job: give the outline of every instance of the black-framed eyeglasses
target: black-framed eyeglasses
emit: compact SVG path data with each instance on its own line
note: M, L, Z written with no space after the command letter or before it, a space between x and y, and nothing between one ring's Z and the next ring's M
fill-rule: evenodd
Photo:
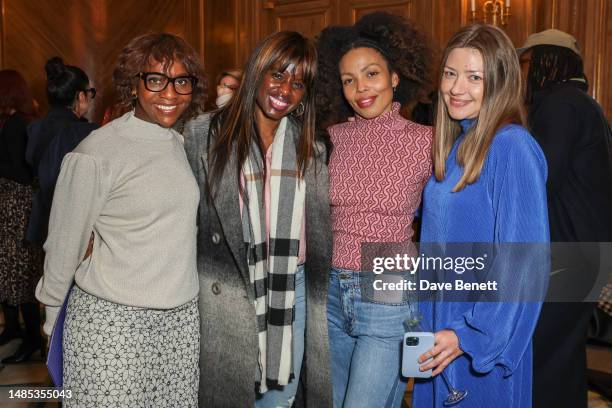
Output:
M94 99L96 95L96 88L92 87L90 88L88 88L83 91L84 92L92 99Z
M191 95L197 83L197 78L189 75L174 77L169 77L163 73L155 72L142 72L137 75L144 81L144 85L147 90L151 92L163 92L171 81L176 93L182 95Z

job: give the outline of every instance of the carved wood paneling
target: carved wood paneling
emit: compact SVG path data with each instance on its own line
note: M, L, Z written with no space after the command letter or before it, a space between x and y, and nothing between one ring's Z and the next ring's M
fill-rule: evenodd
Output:
M204 60L205 68L209 76L209 101L214 102L215 91L214 90L216 75L223 70L233 68L238 65L238 45L241 44L241 40L238 27L240 27L237 21L238 6L237 2L231 1L223 2L206 0L204 11L204 25L205 29L204 40Z
M532 0L515 0L511 1L510 16L507 20L507 25L502 25L498 14L497 26L503 29L516 47L520 46L532 32L534 5ZM462 24L469 24L475 22L492 24L494 18L487 7L488 12L485 13L485 6L486 0L475 0L476 10L476 17L474 20L471 8L471 0L461 0L461 18ZM502 1L505 10L505 0Z
M200 24L197 20L200 7L198 0L175 1L171 0L100 0L78 1L48 0L43 2L35 0L3 0L3 54L2 67L18 69L27 80L34 96L40 104L43 114L47 108L44 65L47 59L56 55L62 57L66 63L80 67L87 73L99 92L90 116L95 120L100 120L104 110L113 100L112 74L119 52L132 37L151 31L166 31L183 36L198 48Z
M236 17L238 25L238 34L239 42L237 46L236 62L242 64L246 62L251 52L256 46L267 34L263 32L262 21L265 12L262 7L262 0L233 0L238 2L237 14Z
M204 0L185 0L185 39L203 56L205 53L205 24L201 23L204 21L206 7Z
M427 33L435 50L441 51L452 34L471 20L470 0L97 0L45 0L1 0L3 13L0 22L0 66L20 70L29 82L35 97L46 108L44 61L54 55L60 55L66 62L82 67L91 77L100 92L92 117L99 119L104 108L110 103L112 92L111 75L117 54L129 39L142 32L165 30L184 36L203 56L207 72L212 80L223 69L242 66L258 42L273 31L288 29L297 30L312 38L325 26L335 24L349 25L366 13L383 10L409 17ZM607 0L511 0L511 17L505 30L516 46L520 46L529 34L549 28L557 28L573 34L581 44L586 73L591 83L591 94L599 100L610 118L612 114L612 88L606 82L612 75L612 50L605 45L612 43L612 7ZM476 0L480 20L484 0Z
M350 1L341 2L341 6L344 5L348 8L347 12L343 12L342 15L351 19L345 23L348 24L353 24L363 16L369 13L380 11L387 11L394 14L400 15L407 18L411 18L413 4L414 0L384 0L380 1L354 0L348 0Z
M534 8L536 13L533 32L538 32L552 27L572 34L578 41L584 64L585 73L590 83L589 91L594 98L598 100L606 113L608 120L612 120L612 88L609 83L611 73L609 68L612 63L612 53L606 45L612 43L612 14L610 10L609 0L534 0L536 4Z
M606 51L605 46L605 35L606 27L605 23L606 9L606 0L586 0L587 5L580 8L582 27L572 27L572 32L581 32L579 41L582 47L583 59L585 62L585 73L591 84L591 93L594 98L605 102L604 92L608 91L610 84L603 82L607 79L603 75L604 64L603 64ZM612 78L607 76L608 81ZM608 104L607 108L611 108Z
M434 1L418 0L414 8L415 12L413 18L415 22L425 29L430 36L432 41L432 45L439 57L452 34L456 32L462 25L462 5L461 1L449 0Z
M312 38L328 25L335 23L333 13L333 8L330 2L326 0L304 1L298 1L287 0L274 2L274 6L266 9L268 22L272 22L272 26L263 27L262 36L267 35L275 31L288 30L298 31L308 37Z
M291 30L299 32L311 38L312 38L324 28L328 25L329 19L329 11L324 9L323 9L305 13L279 14L276 18L276 26L278 31Z

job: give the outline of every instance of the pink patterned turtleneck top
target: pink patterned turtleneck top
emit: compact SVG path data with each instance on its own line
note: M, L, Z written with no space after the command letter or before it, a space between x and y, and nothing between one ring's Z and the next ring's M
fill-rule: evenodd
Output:
M331 153L329 166L331 215L334 244L332 262L333 267L361 271L360 249L362 242L403 242L411 240L413 233L411 226L415 213L421 202L422 190L432 171L431 149L433 129L407 120L399 115L400 103L393 103L391 111L372 119L364 119L358 116L354 121L332 126L329 131L334 148Z

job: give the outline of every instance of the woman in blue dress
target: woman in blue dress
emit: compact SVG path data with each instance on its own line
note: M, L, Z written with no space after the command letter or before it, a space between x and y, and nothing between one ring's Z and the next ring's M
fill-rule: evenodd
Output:
M472 25L462 29L451 38L443 54L434 141L434 174L424 189L423 217L421 241L427 243L529 243L536 246L549 241L545 183L547 166L541 149L525 128L525 115L522 103L519 63L511 41L501 30L489 25ZM426 326L435 332L435 346L419 358L422 370L433 369L432 378L415 383L413 407L442 407L450 391L439 374L444 370L450 384L456 388L468 391L468 396L458 405L466 407L531 407L532 359L531 340L541 307L536 298L503 302L421 302L421 312ZM545 268L518 268L508 262L502 280L513 282L515 289L525 291L536 285L540 294L548 281Z

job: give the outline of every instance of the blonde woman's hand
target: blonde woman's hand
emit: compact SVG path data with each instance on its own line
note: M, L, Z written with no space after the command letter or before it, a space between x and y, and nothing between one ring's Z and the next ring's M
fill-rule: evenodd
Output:
M453 330L449 330L445 329L435 333L434 339L435 343L434 347L420 356L418 361L421 365L420 369L422 372L433 368L432 376L435 376L441 373L452 361L463 353L459 346L459 339Z

